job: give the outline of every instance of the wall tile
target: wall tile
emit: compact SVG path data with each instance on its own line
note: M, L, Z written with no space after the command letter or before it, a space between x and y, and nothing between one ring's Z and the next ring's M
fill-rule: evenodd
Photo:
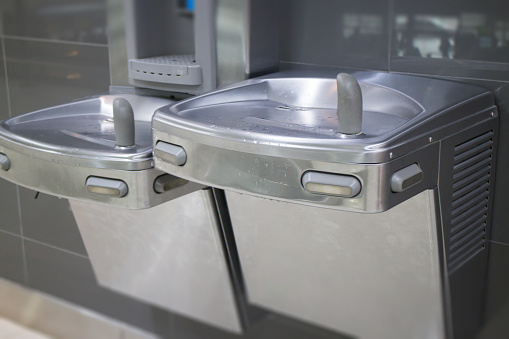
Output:
M47 0L43 1L37 0L2 0L2 5L4 24L4 34L30 38L39 38L68 41L106 44L106 25L105 0Z
M108 92L109 79L108 49L105 47L89 46L44 42L39 42L10 39L5 39L8 78L11 103L11 112L13 116L64 103L86 96Z
M169 314L162 310L137 301L101 287L97 283L89 260L85 258L27 240L25 240L25 246L28 275L28 286L37 289L99 312L127 323L167 337L169 329Z
M465 1L461 0L447 1L432 0L424 2L395 0L393 29L391 45L391 71L496 80L509 81L509 2L502 0L487 0L482 2L471 0Z
M0 231L0 277L1 277L20 283L24 283L24 268L22 248L22 239L19 237L4 233Z
M388 0L361 0L357 1L337 0L319 0L315 1L299 0L282 0L280 8L280 61L285 62L300 63L385 70L388 68L388 55L389 43L388 28Z
M19 213L17 199L16 186L0 178L0 206L2 218L0 222L0 229L13 233L18 234L20 233L19 220ZM8 109L6 79L4 69L3 46L0 42L0 120L9 118L9 113Z
M3 179L0 179L0 214L2 217L0 220L0 230L2 230L17 234L20 234L20 227L19 214L17 194L15 185Z
M45 243L70 251L80 254L86 255L86 251L71 209L68 200L45 194L36 192L32 190L20 187L20 192L21 214L24 236Z

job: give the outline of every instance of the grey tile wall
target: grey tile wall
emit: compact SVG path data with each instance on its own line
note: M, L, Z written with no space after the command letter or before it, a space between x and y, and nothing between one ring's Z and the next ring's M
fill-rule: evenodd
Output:
M509 77L509 33L508 29L509 17L508 5L507 1L497 0L475 1L471 0L461 1L457 0L449 1L430 0L425 2L394 0L394 18L391 48L390 71L428 74L434 75L507 81Z
M2 218L0 220L0 229L3 230L18 234L20 233L19 218L19 214L17 198L16 186L4 180L0 179L0 204ZM8 101L7 80L5 72L3 38L0 36L0 120L9 118L10 115L9 110Z
M2 0L2 4L4 23L4 34L20 37L45 39L102 44L107 44L106 33L106 21L105 0L47 0L43 1L37 0Z
M282 0L280 8L280 59L287 69L287 64L297 64L355 68L453 77L509 81L509 2L502 0L488 0L484 1L466 0L441 1L437 0L424 1L390 0L385 1L367 0L358 1L308 0Z
M109 85L109 74L108 51L106 46L92 46L76 44L22 40L7 38L5 40L6 59L11 107L11 112L13 116L60 104L83 97L107 92Z
M111 86L129 86L128 65L126 34L126 30L124 26L124 2L117 0L107 0L107 7L108 32L109 48L110 68Z
M280 5L280 61L286 62L382 70L388 70L389 33L388 28L390 24L388 0L360 0L356 1L340 0L318 0L314 1L302 0L281 0Z
M76 253L84 255L87 254L84 245L71 209L68 200L45 194L36 192L32 190L21 187L19 188L21 211L21 216L23 227L23 233L24 237L32 239Z
M20 235L20 227L19 212L16 185L13 184L5 180L0 179L0 216L1 214L0 222L0 230L7 231L11 233Z
M25 283L22 240L20 237L4 233L0 231L0 277L12 280L19 283Z
M166 334L168 321L168 313L159 309L152 307L99 286L96 281L90 262L87 257L66 252L25 239L25 248L28 276L28 286L43 291L118 319L130 324L161 334Z

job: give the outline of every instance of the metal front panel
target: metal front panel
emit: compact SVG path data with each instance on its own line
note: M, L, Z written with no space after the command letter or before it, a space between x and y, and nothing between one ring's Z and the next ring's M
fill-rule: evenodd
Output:
M241 193L247 192L251 194L311 205L326 206L330 208L373 213L386 210L422 191L436 186L438 178L439 143L432 143L428 146L389 162L380 164L350 164L315 161L304 159L290 159L254 153L239 152L199 143L196 139L183 139L154 129L154 140L161 140L181 146L185 149L187 156L186 163L182 166L176 166L163 159L156 153L154 157L155 167L163 171L195 182ZM300 177L309 170L353 176L360 180L362 187L361 192L353 198L348 198L310 193L303 188ZM391 177L397 171L414 163L419 164L424 174L423 181L401 193L394 193L391 189Z
M433 191L427 190L413 197L386 212L375 214L352 213L323 208L309 207L229 192L227 198L248 295L248 300L252 303L306 321L361 338L444 338L445 334L436 222L436 204Z
M431 189L438 184L438 162L440 141L468 126L490 120L497 115L492 94L480 88L431 79L372 72L354 73L362 92L362 133L354 134L338 133L338 96L342 85L334 79L313 73L281 73L246 81L233 86L158 109L153 117L154 144L162 141L181 148L187 155L186 163L172 164L159 153L154 156L155 167L176 176L222 189L277 199L352 211L381 212L426 189ZM360 193L347 199L307 192L302 186L302 177L307 170L354 177L363 185ZM395 194L388 183L394 173L414 163L423 171L423 180L408 191Z
M96 276L100 284L138 299L193 318L229 331L241 333L241 325L231 281L220 236L217 218L210 190L202 190L146 210L128 210L71 200L71 206L82 236Z
M25 154L14 152L0 146L0 151L8 155L11 162L11 168L7 171L0 170L0 177L17 184L41 192L66 198L78 199L113 206L135 209L141 209L153 206L203 188L205 186L192 182L160 194L154 191L154 180L165 173L153 168L136 171L126 171L85 167L60 163L56 161L45 161ZM91 176L125 181L128 187L128 194L121 198L89 193L86 188L86 180Z
M47 108L0 122L0 177L25 187L61 197L79 199L117 206L136 209L147 208L202 188L203 186L190 183L169 192L158 194L154 191L154 180L165 173L153 169L151 119L155 108L174 102L168 99L136 95L123 94L97 96L58 106ZM134 114L134 140L136 145L129 147L118 146L114 116L114 103L118 98L129 102ZM127 194L121 198L89 193L85 184L90 176L123 181L127 186ZM8 159L9 167L3 164L2 158ZM131 127L121 123L121 127Z

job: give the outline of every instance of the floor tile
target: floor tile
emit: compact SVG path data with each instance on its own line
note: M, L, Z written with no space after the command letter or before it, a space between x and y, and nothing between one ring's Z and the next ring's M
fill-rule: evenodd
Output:
M157 335L150 333L92 311L62 300L18 285L5 280L0 279L0 319L5 318L7 323L15 322L21 325L55 338L70 339L88 339L92 338L105 339L154 339L159 338ZM0 339L4 339L2 335L2 325L0 321Z
M0 339L51 339L51 336L38 332L32 329L27 328L12 321L4 318L0 318Z

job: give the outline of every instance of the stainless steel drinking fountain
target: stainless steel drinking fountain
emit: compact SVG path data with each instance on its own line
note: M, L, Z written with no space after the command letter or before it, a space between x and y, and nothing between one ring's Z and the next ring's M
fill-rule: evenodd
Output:
M481 324L496 155L498 116L492 93L473 86L427 78L372 72L345 74L287 72L246 81L233 86L158 109L153 120L155 168L172 175L225 190L249 303L359 338L471 338Z
M224 247L224 238L221 230L218 211L210 188L165 173L153 168L151 118L157 108L175 102L168 99L126 94L98 96L12 118L0 123L0 177L20 185L49 194L70 199L70 203L98 282L102 285L140 300L193 318L229 331L242 332L242 325L238 307L237 291Z
M110 205L135 209L147 208L164 202L176 197L196 190L202 187L167 175L153 168L150 121L155 109L175 101L160 98L131 95L105 95L42 110L6 120L0 123L0 152L10 163L9 169L0 171L0 177L35 190L62 197L102 203ZM130 123L113 116L114 99L121 99L128 103L137 114ZM132 132L130 137L135 139L132 145L118 144L117 136L122 138L130 125ZM161 194L154 190L153 186L162 184L168 180L167 187L180 187L180 189ZM115 128L121 128L120 134L115 132Z

